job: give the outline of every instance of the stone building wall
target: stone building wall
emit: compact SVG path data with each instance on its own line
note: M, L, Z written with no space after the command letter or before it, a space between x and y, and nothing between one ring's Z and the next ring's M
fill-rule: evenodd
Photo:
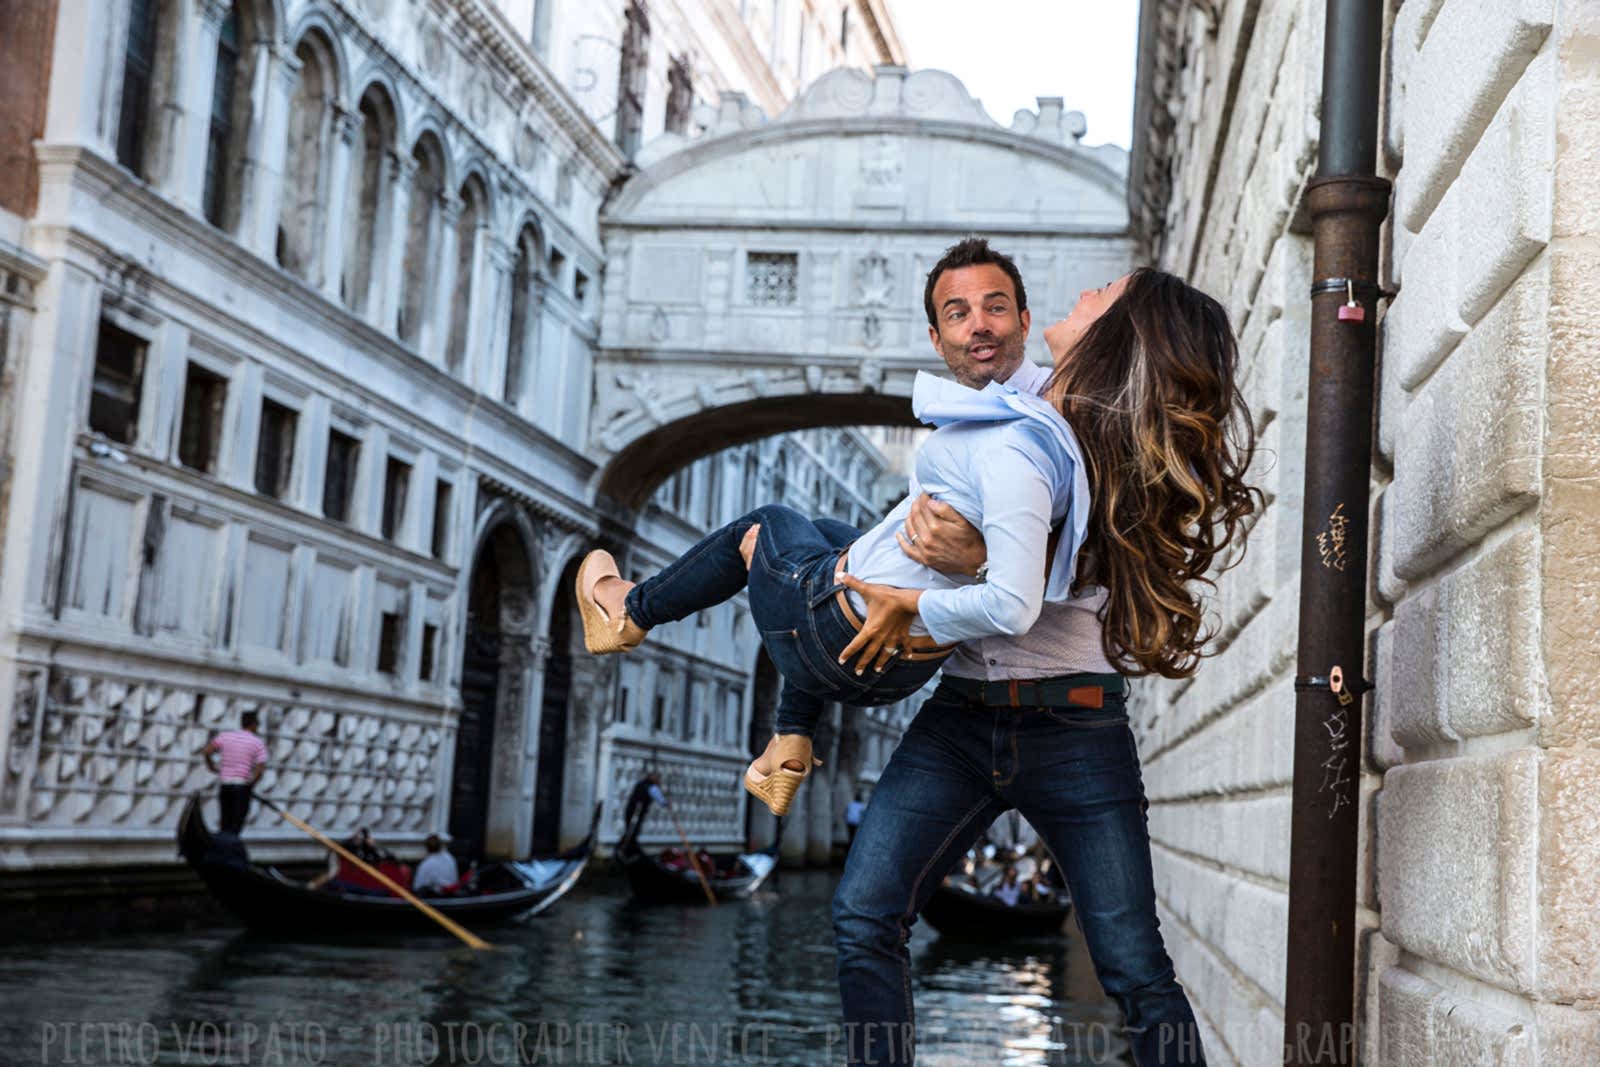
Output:
M211 780L196 752L211 733L258 709L271 759L261 788L332 830L366 824L402 849L452 822L464 789L482 789L486 813L470 830L501 855L576 842L597 799L615 803L627 783L601 778L614 752L677 743L698 774L747 759L748 741L725 717L754 715L758 640L748 624L661 639L655 658L716 684L664 687L663 723L618 726L616 669L575 653L570 571L584 550L623 519L645 558L668 558L694 542L702 528L658 505L621 517L596 502L587 445L602 266L598 205L626 164L620 149L488 0L60 0L42 137L28 148L41 195L31 215L0 214L0 456L5 504L0 543L0 866L41 868L171 863L171 827L184 795ZM791 449L795 474L856 500L876 484L883 460L835 464L834 451L861 451L858 437L829 432L811 450ZM736 773L685 812L698 840L721 844L743 838ZM256 854L268 860L316 852L258 812L250 831ZM724 486L733 507L770 488L755 478ZM709 462L680 478L702 496ZM781 454L754 449L758 476Z
M1596 516L1599 255L1600 65L1600 8L1585 2L1409 0L1387 4L1382 172L1396 183L1392 215L1385 228L1384 285L1399 292L1381 320L1368 675L1378 686L1365 704L1358 914L1358 1018L1365 1063L1593 1063L1600 1047L1594 882L1600 870L1600 777L1594 707L1600 562L1589 543ZM1217 599L1218 653L1191 682L1144 686L1138 711L1163 924L1180 975L1203 1018L1215 1063L1280 1063L1293 727L1310 238L1298 201L1315 166L1323 5L1305 0L1214 4L1152 0L1142 3L1140 86L1130 198L1152 259L1219 296L1232 314L1262 445L1254 475L1272 503L1255 525L1243 565L1223 578Z

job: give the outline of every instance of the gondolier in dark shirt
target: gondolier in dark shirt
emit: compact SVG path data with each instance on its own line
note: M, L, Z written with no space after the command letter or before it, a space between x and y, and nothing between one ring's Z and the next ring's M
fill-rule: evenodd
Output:
M636 836L651 805L656 803L670 810L671 806L661 787L661 778L658 772L650 771L634 785L626 803L624 815L624 837L631 838Z

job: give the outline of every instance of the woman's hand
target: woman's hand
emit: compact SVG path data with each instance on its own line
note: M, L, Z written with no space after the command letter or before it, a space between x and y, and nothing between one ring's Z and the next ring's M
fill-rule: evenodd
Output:
M866 602L867 616L861 630L840 654L839 662L848 666L848 660L859 652L854 674L861 675L869 665L879 672L905 648L910 635L910 628L917 615L921 591L863 582L855 577L847 574L840 577L841 584L862 596Z
M914 502L904 524L904 532L896 532L896 539L904 554L916 562L944 574L974 576L987 558L986 546L981 533L949 505L922 494Z

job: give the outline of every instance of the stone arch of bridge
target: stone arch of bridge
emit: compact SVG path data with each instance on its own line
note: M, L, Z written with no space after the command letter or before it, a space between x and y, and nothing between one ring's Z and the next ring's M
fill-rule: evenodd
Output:
M1019 261L1036 323L1029 356L1046 360L1039 326L1066 311L1077 292L1125 273L1134 257L1126 199L1126 154L1118 146L1086 146L1083 117L1050 97L1001 127L950 74L882 66L872 73L843 68L825 75L771 121L739 94L724 94L703 135L688 139L669 134L643 148L637 173L614 195L601 218L608 255L600 335L595 355L590 449L599 460L596 493L628 507L639 507L660 482L699 457L767 435L809 427L910 423L909 399L915 372L943 367L928 341L922 291L926 273L946 247L968 234L984 235Z

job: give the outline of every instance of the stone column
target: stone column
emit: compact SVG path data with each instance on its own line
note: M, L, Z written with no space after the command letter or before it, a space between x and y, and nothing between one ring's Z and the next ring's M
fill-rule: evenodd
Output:
M350 200L350 168L354 150L361 133L362 118L359 112L347 110L330 103L329 158L324 194L325 224L321 237L323 244L321 289L330 300L340 303L346 241L347 210Z
M283 172L287 149L287 126L291 100L303 64L294 56L264 42L255 45L252 93L251 127L247 137L239 182L240 222L238 231L241 242L263 258L274 261L282 195Z
M422 313L423 322L418 337L418 351L427 359L441 366L447 366L450 319L456 282L457 230L462 204L460 199L448 193L441 193L432 224L435 239L430 242L433 261L439 264L437 283L424 294Z
M471 246L468 252L469 285L467 306L463 309L456 308L453 291L447 296L448 308L442 319L448 332L454 332L454 316L460 311L465 317L462 333L462 348L458 373L463 380L482 391L481 377L483 368L492 356L487 350L490 337L497 331L494 323L486 321L484 317L494 306L497 282L490 254L490 229L487 204L482 204L477 213L470 237ZM449 355L448 335L445 344L446 359Z
M109 157L114 156L118 127L129 14L127 3L106 3L101 0L60 0L56 13L53 53L44 68L50 77L43 139L53 143L78 143L93 145Z
M184 5L184 25L179 29L183 46L179 51L182 63L171 140L173 149L171 163L164 171L163 190L191 212L201 214L208 152L209 125L220 29L229 9L226 0L194 0L193 5Z
M416 160L394 151L385 153L382 181L387 190L388 223L381 239L382 260L375 262L369 281L368 318L373 325L391 335L397 334L398 316L403 298L403 268L408 232L408 219L412 184L417 168Z
M477 230L483 251L480 261L485 267L482 277L483 283L475 287L473 297L474 311L469 326L467 350L469 360L476 366L470 378L479 392L499 398L503 393L510 334L510 300L515 268L515 248L494 236L486 223Z

